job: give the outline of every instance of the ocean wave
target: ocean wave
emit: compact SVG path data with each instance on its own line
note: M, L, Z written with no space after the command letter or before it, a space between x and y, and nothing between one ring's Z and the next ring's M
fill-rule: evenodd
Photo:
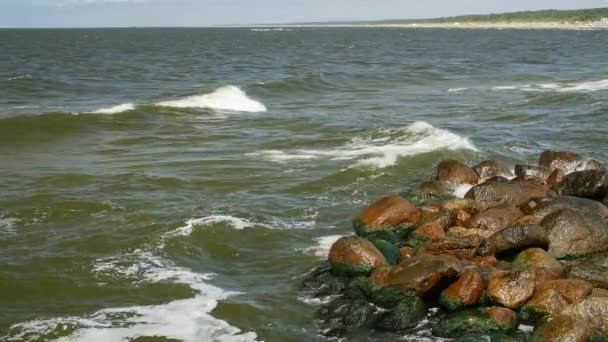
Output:
M134 110L136 106L132 103L124 103L126 104L121 104L116 106L104 108L101 108L97 110L96 110L89 113L96 114L116 114L124 112Z
M446 130L435 127L426 122L419 121L399 129L382 129L366 137L353 139L347 144L334 149L320 150L316 149L282 150L264 150L246 154L252 157L262 157L270 161L283 163L295 160L311 160L320 159L343 160L357 160L357 165L370 166L381 168L396 164L399 158L441 150L466 150L479 151L469 139Z
M16 232L15 229L15 225L21 221L19 218L11 217L1 217L0 215L0 236L5 235L13 236Z
M492 91L511 90L538 92L561 92L565 93L572 92L593 92L603 90L608 90L608 78L603 80L593 81L571 82L551 83L529 84L512 85L502 86L496 86L491 88Z
M324 259L328 257L329 251L331 247L338 239L342 237L342 235L332 235L328 236L319 237L314 239L315 244L302 250L307 254L313 255L320 258Z
M57 339L57 341L124 341L142 337L151 337L173 339L184 341L226 341L235 342L256 341L257 335L253 332L244 333L239 329L211 316L210 312L217 306L218 302L236 294L205 283L212 278L212 274L200 274L174 264L170 261L153 255L143 250L135 250L134 252L120 256L96 260L92 270L101 277L121 275L125 276L136 275L143 281L154 282L168 282L184 284L190 287L195 294L192 298L176 300L165 304L103 309L84 317L68 317L37 320L16 324L10 327L10 339L15 341L41 339L47 340L69 332L68 336Z
M469 88L464 88L465 87L461 88L450 88L446 91L449 93L461 92L469 90Z
M195 95L175 100L159 102L155 104L157 106L179 108L205 108L217 110L221 110L241 112L263 112L267 110L266 106L260 102L248 97L246 93L236 86L229 85L221 87L210 93L202 95Z
M25 75L21 75L8 78L7 80L10 81L22 79L28 79L32 78L32 75L27 74Z

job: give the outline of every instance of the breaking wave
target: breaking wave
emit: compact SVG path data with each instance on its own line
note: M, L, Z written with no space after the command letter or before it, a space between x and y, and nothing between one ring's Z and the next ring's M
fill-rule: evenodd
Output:
M159 102L155 104L157 106L179 108L205 108L210 109L243 112L263 112L267 110L266 106L260 102L248 97L246 93L236 86L229 85L221 87L210 93L202 95L194 95L175 100Z
M603 90L608 90L608 78L603 80L594 81L572 82L553 83L531 84L510 85L504 86L495 86L490 89L494 91L509 90L544 92L562 92L566 93L571 92L593 92Z
M122 104L115 106L106 108L102 108L91 112L89 113L96 114L116 114L124 112L133 110L135 109L135 105L131 103L124 103L126 104Z
M332 149L265 150L246 154L253 157L262 157L270 161L283 163L294 160L311 160L320 159L343 160L357 160L357 165L371 166L381 168L396 164L399 158L441 150L466 150L479 151L469 139L446 130L435 127L426 122L419 121L399 129L382 129L367 137L352 139L348 144Z

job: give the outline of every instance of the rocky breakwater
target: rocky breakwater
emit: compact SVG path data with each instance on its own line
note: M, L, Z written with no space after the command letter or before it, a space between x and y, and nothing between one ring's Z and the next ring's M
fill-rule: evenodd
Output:
M575 153L563 151L546 151L535 165L516 165L513 172L499 161L485 161L471 167L453 159L438 164L435 179L423 183L413 191L385 196L363 209L353 221L355 235L342 237L331 248L327 262L314 269L305 279L304 286L309 295L324 299L317 313L320 335L359 338L368 334L401 334L424 331L428 335L466 341L608 341L608 169L594 159L582 159ZM471 187L462 198L454 198L454 188Z

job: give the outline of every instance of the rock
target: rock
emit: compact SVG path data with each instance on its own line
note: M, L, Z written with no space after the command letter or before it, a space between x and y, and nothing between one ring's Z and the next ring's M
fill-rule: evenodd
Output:
M404 198L398 195L391 195L380 199L362 211L359 215L353 222L353 226L357 234L364 236L370 233L378 230L397 229L404 227L409 227L418 222L421 217L420 211Z
M469 259L475 256L479 247L481 244L481 239L475 235L463 238L448 238L440 240L433 240L428 242L424 247L425 251L430 254L437 255L452 255L461 258Z
M391 288L399 289L405 292L410 290L414 290L418 296L423 296L433 291L454 279L458 274L461 268L460 262L454 256L442 255L437 256L426 254L414 256L407 260L404 260L400 265L380 267L372 273L371 279L375 286L382 288L386 287Z
M523 190L519 184L490 182L484 182L484 183L477 185L470 189L465 196L465 198L472 199L478 203L481 210L485 210L489 208L505 204L518 207L527 203L530 198Z
M450 211L450 212L463 211L467 212L471 215L477 214L480 210L480 206L475 200L471 199L464 198L462 199L455 199L439 202L430 203L429 205L432 206Z
M588 297L593 292L593 286L587 281L575 279L557 279L544 282L536 286L536 291L542 291L548 289L556 290L568 304L576 303Z
M422 205L428 202L437 200L453 198L453 192L443 183L439 181L433 180L435 181L428 181L421 184L413 191L402 195L411 202L416 205Z
M503 177L501 176L495 176L497 177L493 177L486 180L485 182L489 182L506 183L510 183L510 178Z
M487 256L485 257L475 257L469 260L470 263L474 265L483 266L488 266L493 267L497 265L497 259L493 256Z
M573 278L585 280L589 282L594 286L599 288L608 289L608 253L602 253L600 254L594 255L576 260L576 261L569 264L569 269L567 275L569 278Z
M481 247L479 252L482 256L502 253L508 251L519 251L527 248L536 247L545 248L548 244L548 238L544 228L538 225L530 224L523 224L509 227L490 236Z
M519 337L515 337L504 334L499 334L495 333L493 334L481 334L469 335L457 338L452 340L454 342L522 342L526 340Z
M517 329L518 323L517 313L505 308L492 307L490 308L484 308L473 310L465 310L452 313L443 318L432 327L432 332L434 336L449 338L454 338L468 335L498 333L511 333Z
M564 178L566 174L563 170L559 169L555 169L548 177L546 180L546 185L547 189L552 189L558 184L563 181Z
M337 295L343 292L348 285L350 279L346 277L334 275L331 271L331 267L328 263L324 263L311 270L304 279L302 285L304 291L310 294L315 298L318 298Z
M446 235L444 230L441 225L435 222L430 222L422 225L417 228L413 233L418 237L422 237L426 239L440 239L445 238Z
M516 220L525 215L518 209L508 204L505 204L490 208L474 216L467 222L466 227L469 228L477 228L491 231L492 232L496 232L504 229Z
M539 165L543 167L550 168L552 163L556 160L573 161L579 159L579 155L573 152L569 151L544 151L541 155L539 159Z
M375 313L375 310L372 304L365 300L353 300L341 298L337 298L328 304L319 309L317 313L321 320L321 334L328 336L345 336L350 329L365 326Z
M388 310L381 313L375 320L373 324L374 328L386 331L400 331L414 327L422 320L426 317L427 309L424 303L413 291L405 293L397 291L402 297L394 304L396 305L384 306ZM380 301L380 303L386 303L386 301Z
M464 164L456 160L446 160L439 163L437 170L436 179L447 184L451 186L456 186L465 184L474 185L478 183L478 176L476 172L471 168Z
M474 229L457 226L449 228L446 233L446 237L457 238L465 238L469 237L478 236L482 238L486 238L492 235L494 233L488 230L482 229Z
M530 271L514 271L510 272L497 272L489 277L487 288L487 294L493 301L503 306L513 309L518 308L531 298L533 294L535 285L535 273Z
M559 209L546 216L539 224L548 232L549 247L548 252L559 259L566 258L575 258L598 252L608 250L608 227L601 217L592 213L576 211L571 209Z
M547 315L553 315L561 313L562 311L569 303L554 289L550 288L543 288L545 289L535 291L533 297L521 308L520 312L522 320L531 320L535 321L542 318Z
M499 176L500 177L509 178L513 176L508 166L502 162L491 160L486 160L479 163L472 168L478 175L480 179L486 180L495 177Z
M544 324L540 328L535 331L531 341L536 342L586 342L591 335L590 332L590 327L586 320L579 318L572 318L560 315L555 317Z
M513 225L531 225L529 224L539 225L543 218L539 218L535 216L530 215L526 215L521 217L513 222Z
M373 296L374 291L374 287L370 279L367 277L362 276L351 280L350 282L344 290L342 294L342 298L354 300L366 300L370 301Z
M467 212L463 210L457 210L454 215L454 222L456 226L463 226L471 219L472 215Z
M550 281L560 279L564 274L564 268L562 267L560 268L535 268L531 270L535 273L535 288L540 288L546 283Z
M400 250L400 260L406 260L410 258L415 255L416 255L417 251L415 248L407 247L401 247Z
M599 170L591 170L574 172L564 177L563 181L556 186L555 189L558 194L587 198L600 201L608 195L608 170L604 168Z
M342 237L333 244L330 250L328 259L334 273L349 276L365 275L370 273L374 269L387 263L386 259L383 255L372 243L365 239L358 236L350 236L346 237Z
M398 264L400 260L400 249L396 245L385 240L379 239L372 239L370 242L376 247L378 251L380 251L386 260L390 264Z
M597 201L578 197L568 196L557 196L540 201L532 211L530 215L538 218L542 220L544 217L553 212L560 209L572 209L580 211L591 212L599 215L604 218L608 218L608 207Z
M531 177L538 178L544 180L548 177L551 172L550 168L539 166L528 165L517 164L515 167L515 174L518 178L523 179Z
M588 296L591 297L608 297L608 290L600 288L593 288L592 293Z
M562 313L562 315L571 318L577 317L585 320L588 322L592 332L596 335L608 335L608 297L590 297L567 307Z
M485 284L479 271L472 269L466 269L459 277L457 281L452 284L442 292L439 301L442 306L452 311L476 304L485 289Z
M544 179L537 177L532 177L528 176L520 177L522 176L512 179L510 183L518 184L522 187L523 191L531 198L538 198L547 197L548 189L546 183Z
M558 268L562 267L559 261L543 249L539 248L528 248L517 255L515 262L521 266L527 269L538 268Z

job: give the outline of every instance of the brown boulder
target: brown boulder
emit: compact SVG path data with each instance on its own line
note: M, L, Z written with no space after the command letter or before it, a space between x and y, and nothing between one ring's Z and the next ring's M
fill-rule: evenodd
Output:
M467 212L463 210L457 210L455 213L455 215L454 222L456 226L463 226L471 219L472 215Z
M400 265L380 267L373 272L371 276L371 280L375 286L382 288L386 287L399 289L403 291L414 290L419 296L423 296L432 291L436 290L450 282L456 278L462 267L458 259L452 256L444 255L438 255L423 254L414 256L405 260Z
M338 239L332 246L330 250L328 259L334 273L350 276L363 275L368 274L375 268L387 263L385 258L381 252L369 241L358 236L349 236Z
M586 320L595 334L602 335L608 335L608 297L588 297L588 298L569 306L563 311L562 315L572 318L577 317Z
M446 235L447 237L456 238L466 238L471 237L478 236L482 238L486 238L492 235L494 233L487 230L479 229L475 229L467 228L459 226L454 226L447 229Z
M391 229L403 225L409 225L414 224L419 221L421 215L420 211L404 198L398 195L391 195L382 198L363 210L353 222L354 230L360 235L365 235L372 231Z
M519 184L527 195L532 198L538 198L547 197L548 191L545 180L538 177L517 177L512 180L511 183Z
M488 230L494 232L502 230L511 225L514 221L523 216L523 213L518 209L508 204L505 204L490 208L472 217L465 225L468 228L476 228Z
M556 151L545 151L541 153L539 160L539 165L549 168L555 160L573 161L579 159L579 155L573 152L569 151Z
M601 201L603 199L608 195L608 170L604 168L603 169L595 170L579 171L571 173L564 177L563 181L555 187L555 191L559 194L593 199Z
M450 310L455 310L464 307L474 305L480 298L485 288L485 285L481 275L476 269L466 269L459 277L457 281L452 284L441 293L440 302L442 305Z
M593 286L588 282L583 280L573 279L557 279L555 280L550 280L542 283L537 286L535 290L541 291L547 289L552 289L556 291L566 300L568 304L576 303L586 298L590 295L593 290Z
M525 204L529 201L530 196L526 194L519 184L491 182L486 182L475 186L469 190L465 196L467 198L475 200L478 204L480 209L483 210L504 204L511 205L517 207Z
M532 339L533 341L552 342L587 342L591 335L591 328L587 321L582 318L559 315L552 318L535 331Z
M446 235L444 230L440 224L436 222L430 222L420 225L414 232L414 236L432 240L435 239L443 239Z
M487 291L488 296L495 302L512 309L518 308L531 298L533 294L535 285L535 273L530 271L514 271L510 272L497 272L490 276L488 280Z
M543 249L539 248L528 248L517 255L515 262L523 267L528 269L537 268L558 268L562 267L559 261Z
M530 214L531 215L542 219L549 214L560 209L573 209L578 211L582 211L594 213L604 218L608 218L608 208L600 202L584 198L569 196L557 196L541 200L537 204Z
M496 257L492 256L488 256L484 257L475 257L469 260L470 263L474 265L480 266L484 266L493 267L497 265L497 261Z
M599 288L603 288L608 290L608 253L600 253L576 260L568 264L568 277L585 280Z
M559 169L555 169L548 177L546 180L546 185L547 189L552 189L563 180L566 174L563 170Z
M456 186L464 184L468 184L473 185L478 183L478 176L476 172L471 168L464 164L456 160L446 160L438 163L437 170L436 179L452 186Z
M539 316L559 314L568 304L568 303L560 294L557 290L550 288L536 289L533 296L521 309L521 311L523 318L535 319Z
M548 177L551 172L548 168L540 166L527 165L517 164L515 167L515 174L519 179L524 179L532 177L537 178L544 180Z
M571 258L584 256L593 253L608 250L608 227L601 217L593 213L577 211L570 209L559 209L546 216L539 224L548 232L549 247L548 252L557 258Z
M523 224L509 227L490 236L485 242L480 249L480 255L490 255L504 252L521 250L532 247L546 247L548 244L548 240L546 232L541 226L532 224Z
M427 253L435 255L442 255L442 254L455 256L459 258L463 258L467 259L472 258L476 255L478 249L481 244L481 239L477 236L471 236L463 238L447 238L440 240L433 240L428 242L424 247Z
M486 180L498 176L502 177L509 178L513 176L508 166L501 162L493 160L486 160L479 163L472 168L478 174L479 178Z

